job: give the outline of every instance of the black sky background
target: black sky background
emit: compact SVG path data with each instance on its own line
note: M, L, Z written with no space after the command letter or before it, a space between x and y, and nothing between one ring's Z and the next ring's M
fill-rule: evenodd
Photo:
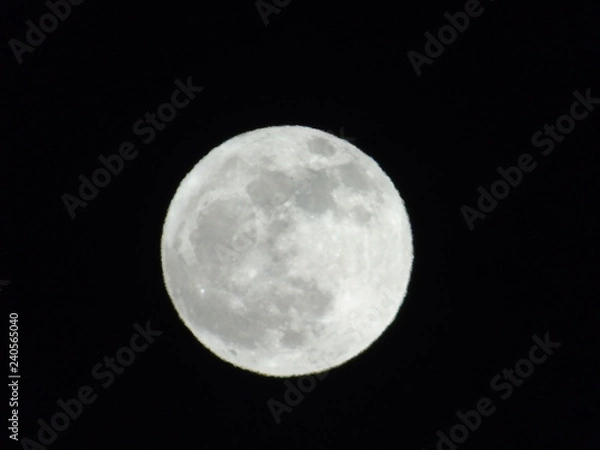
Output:
M597 449L600 398L597 281L598 166L600 105L545 157L531 143L532 134L569 111L575 90L600 97L600 6L595 2L484 2L485 12L418 77L406 56L409 49L423 53L426 30L434 34L446 21L443 13L463 10L464 2L401 3L292 1L265 26L253 2L124 2L86 0L19 65L8 44L10 38L24 40L27 19L36 22L48 10L42 1L4 1L1 14L0 181L1 190L0 301L6 333L10 311L19 314L19 437L36 438L39 417L48 421L59 410L56 400L74 397L81 386L92 385L98 397L49 447L53 449L220 448L326 449L356 445L364 448L435 449L438 429L446 432L458 422L454 412L472 409L481 397L490 397L497 409L458 449ZM270 399L284 401L284 379L262 377L224 363L199 344L178 317L164 287L160 262L160 238L167 207L181 179L209 150L239 133L268 125L302 124L355 138L353 143L376 160L394 182L406 203L414 235L415 260L407 297L395 322L367 352L333 370L277 425L266 403ZM117 153L122 141L134 141L140 153L72 220L61 200L63 193L77 194L80 175L90 176L100 165L97 157ZM539 165L471 231L459 211L462 205L476 207L479 185L487 189L499 178L496 167L514 166L522 153L531 153ZM147 146L132 131L133 123L169 100L177 79L190 78L205 89ZM493 377L528 355L533 336L548 334L562 345L505 402L489 386ZM148 322L163 332L106 390L91 376L91 368L129 343L135 324ZM19 448L3 426L2 448ZM9 412L7 387L1 417Z

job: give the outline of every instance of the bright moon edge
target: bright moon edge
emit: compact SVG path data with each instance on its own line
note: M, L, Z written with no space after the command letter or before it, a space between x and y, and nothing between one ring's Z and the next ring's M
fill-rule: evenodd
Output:
M301 126L266 127L241 134L219 145L198 162L182 181L168 209L161 240L161 259L166 288L181 319L199 341L217 357L237 367L266 376L286 377L320 373L339 366L366 350L393 322L406 294L413 261L412 232L404 202L392 182L375 161L350 143L323 131ZM232 239L241 237L250 242L245 249L233 244Z

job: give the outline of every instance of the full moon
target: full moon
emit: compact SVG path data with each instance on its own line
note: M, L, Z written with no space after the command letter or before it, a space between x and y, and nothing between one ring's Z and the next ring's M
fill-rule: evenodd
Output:
M344 364L371 346L395 319L406 294L413 262L413 248L411 227L404 203L394 184L375 161L349 142L323 131L303 126L275 126L255 130L235 136L213 149L192 168L179 185L167 211L161 242L161 261L166 289L180 318L198 340L217 357L237 367L263 375L285 377L319 373Z

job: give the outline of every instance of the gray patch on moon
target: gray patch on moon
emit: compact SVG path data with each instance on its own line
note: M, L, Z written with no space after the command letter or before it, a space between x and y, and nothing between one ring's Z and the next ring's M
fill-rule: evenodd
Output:
M240 157L236 156L232 156L225 161L221 167L221 171L224 172L225 176L234 176L240 173L244 173L248 170L250 166L245 160Z
M373 215L362 206L358 206L354 208L353 208L351 212L351 215L356 222L362 225L366 224L370 221L373 216Z
M262 171L258 175L255 180L251 181L245 189L254 204L263 207L273 207L283 203L292 196L294 189L294 182L284 173L276 171Z
M364 169L357 165L357 164L353 162L341 165L336 168L339 174L342 183L352 189L363 192L372 189L373 185L371 181L368 177Z
M339 184L324 171L310 171L306 180L307 181L306 188L295 196L295 204L306 212L316 215L320 215L329 210L335 210L339 206L332 195L333 190Z
M308 147L311 152L318 154L322 156L331 157L336 153L336 149L326 140L319 137L311 139L308 143Z

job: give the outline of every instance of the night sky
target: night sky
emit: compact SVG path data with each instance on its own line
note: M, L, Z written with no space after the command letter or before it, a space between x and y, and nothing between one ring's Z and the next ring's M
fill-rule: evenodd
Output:
M0 297L4 364L3 449L102 449L175 448L274 449L393 448L410 450L597 449L600 399L597 266L598 183L600 104L600 4L596 2L515 2L500 0L436 2L323 2L304 0L198 2L36 1L4 0L1 8L0 105ZM217 358L199 343L178 317L163 283L159 242L168 205L184 175L210 150L235 135L261 127L286 124L311 126L347 139L378 162L404 198L413 231L415 258L407 295L395 321L366 352L317 378L270 378L239 369ZM84 188L105 161L112 161L114 174ZM10 439L10 417L17 408L18 440ZM104 361L118 354L131 362L109 368ZM149 119L159 111L176 114L168 120ZM10 377L10 362L18 362L18 379ZM13 360L9 351L12 312L13 322Z

